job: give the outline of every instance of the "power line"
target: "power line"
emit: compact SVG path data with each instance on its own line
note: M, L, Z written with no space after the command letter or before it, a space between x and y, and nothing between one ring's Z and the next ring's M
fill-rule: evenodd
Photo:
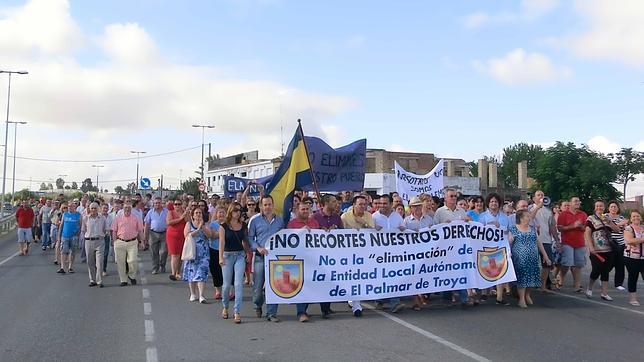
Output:
M53 159L30 157L17 156L11 155L7 155L7 157L14 158L21 160L44 162L69 163L88 163L111 162L115 162L135 160L138 158L136 157L119 158L111 159L87 160L75 160ZM200 148L201 145L192 147L178 150L155 154L151 154L146 156L141 156L140 159L157 157L184 152Z

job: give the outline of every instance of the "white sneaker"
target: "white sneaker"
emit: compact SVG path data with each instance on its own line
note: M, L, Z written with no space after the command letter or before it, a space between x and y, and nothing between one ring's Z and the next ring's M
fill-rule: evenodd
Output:
M585 294L589 299L592 298L593 293L592 290L586 290Z
M191 295L189 299L190 302L194 302L198 300L198 297L195 295Z
M606 294L601 294L601 299L608 301L613 301L613 298Z
M621 286L617 286L616 289L619 291L624 291L627 289L625 288L624 287L620 285Z

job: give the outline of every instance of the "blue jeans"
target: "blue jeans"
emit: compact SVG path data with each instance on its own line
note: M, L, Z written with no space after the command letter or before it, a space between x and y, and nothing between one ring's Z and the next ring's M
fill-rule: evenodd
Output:
M50 234L51 228L51 223L42 223L42 228L41 226L42 232L42 247L46 247L51 245L51 238Z
M253 302L255 305L255 309L261 309L265 301L264 285L265 283L264 256L260 256L256 254L254 258L253 279L254 283L253 288ZM277 314L278 306L277 304L267 304L266 309L267 307L266 314L268 316L274 316Z
M243 282L245 266L245 251L236 251L234 252L223 252L223 258L225 262L222 268L223 278L223 292L222 301L224 309L229 307L229 293L233 277L233 273L235 278L234 283L235 296L234 307L234 313L240 313L243 296Z
M453 292L458 292L459 298L460 303L466 303L468 299L468 297L467 290L457 290L453 291L446 291L442 292L442 299L445 301L451 301Z

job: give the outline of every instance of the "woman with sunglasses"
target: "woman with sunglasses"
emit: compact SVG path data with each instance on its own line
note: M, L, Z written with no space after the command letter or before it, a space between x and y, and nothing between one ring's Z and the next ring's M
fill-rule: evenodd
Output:
M189 218L189 213L184 208L182 201L178 199L167 203L167 207L168 211L166 219L167 226L166 235L166 240L168 252L170 258L171 272L169 276L169 279L176 281L181 279L181 256L184 240L184 231L186 223Z
M207 301L203 295L209 270L209 240L211 236L211 232L208 223L204 222L201 207L195 207L191 213L191 220L185 225L184 232L184 237L191 236L196 244L194 259L185 261L183 265L183 280L189 282L190 296L189 301L192 302L199 300L199 303L204 303Z
M247 238L247 229L241 218L241 205L234 201L229 207L227 211L225 223L221 224L219 231L219 263L222 267L223 276L224 282L222 304L223 302L222 319L228 319L228 312L230 288L233 280L233 273L235 278L234 285L235 290L234 317L235 323L241 323L241 317L240 313L243 296L243 275L246 262L246 254L250 249Z

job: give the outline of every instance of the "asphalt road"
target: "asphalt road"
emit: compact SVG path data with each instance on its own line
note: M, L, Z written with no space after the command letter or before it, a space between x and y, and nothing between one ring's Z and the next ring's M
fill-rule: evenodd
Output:
M611 290L614 302L603 302L597 298L589 300L565 287L561 293L536 293L534 306L525 311L514 306L500 306L490 303L464 310L459 307L447 307L435 296L421 312L405 310L395 315L380 311L366 310L363 318L354 318L344 302L331 305L336 312L330 320L322 320L317 304L308 308L312 317L310 323L298 323L293 305L283 305L278 308L282 323L271 323L255 317L250 302L250 290L246 287L242 314L243 322L240 326L220 318L221 304L210 299L207 305L189 303L187 284L169 281L166 274L150 275L149 253L141 254L141 275L137 286L119 287L115 264L109 263L104 289L89 288L86 264L77 264L75 274L58 275L51 252L33 248L29 257L12 256L18 250L12 233L0 238L0 361L345 361L406 361L413 360L486 361L529 361L562 360L574 361L641 360L644 352L644 309L628 306L626 293ZM210 283L207 295L212 296L213 289ZM644 295L644 284L639 285Z

